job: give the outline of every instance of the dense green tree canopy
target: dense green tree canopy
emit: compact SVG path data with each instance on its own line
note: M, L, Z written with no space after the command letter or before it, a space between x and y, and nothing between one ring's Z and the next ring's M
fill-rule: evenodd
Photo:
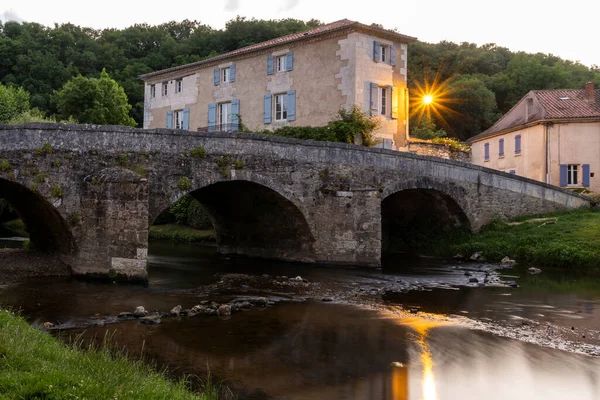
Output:
M80 75L73 78L66 83L61 90L55 92L53 99L57 107L58 115L65 119L73 118L81 123L86 123L110 125L124 125L135 126L136 122L129 116L129 112L132 108L122 87L103 70L99 78L87 78Z
M30 106L29 101L31 95L21 88L9 87L0 84L0 122L8 123L9 121L28 110Z

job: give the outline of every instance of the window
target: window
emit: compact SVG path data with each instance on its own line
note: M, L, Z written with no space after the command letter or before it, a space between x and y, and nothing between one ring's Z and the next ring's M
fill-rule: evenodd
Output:
M485 143L484 146L484 159L485 161L489 161L490 157L489 150L489 143Z
M287 120L288 116L287 105L287 94L277 94L279 95L275 95L275 120L278 121Z
M380 62L384 63L388 62L389 47L385 45L380 45Z
M521 135L516 135L515 138L515 154L521 154Z
M150 86L150 94L151 98L155 98L156 96L156 87L154 84Z
M279 72L288 70L287 69L286 64L286 60L287 56L285 55L281 56L278 56L276 60L277 62L277 71Z
M228 68L223 68L222 71L222 81L223 83L230 82L231 80L231 70L228 66Z
M178 79L177 81L176 79L176 93L181 93L182 91L182 79Z
M222 103L218 104L218 126L219 130L224 131L228 130L231 119L231 101L226 103Z
M499 139L499 157L504 157L504 139Z
M168 94L168 82L163 82L163 96L167 96Z
M572 186L578 185L578 165L570 164L567 167L567 185Z
M380 115L386 116L387 114L387 89L385 88L379 88L380 98Z
M173 112L174 114L175 121L174 128L177 129L183 129L183 110L177 110Z

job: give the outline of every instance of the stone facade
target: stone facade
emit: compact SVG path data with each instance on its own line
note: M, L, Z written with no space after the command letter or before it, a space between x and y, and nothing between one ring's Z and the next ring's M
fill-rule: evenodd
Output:
M419 140L411 138L409 141L408 149L411 153L420 155L437 157L445 159L454 160L464 162L471 162L471 157L470 152L452 149L449 145L445 144L428 142L429 141Z
M22 126L0 126L0 151L3 167L0 177L0 197L6 197L25 220L35 246L60 252L77 275L121 275L130 279L146 279L147 228L169 205L189 192L205 205L216 228L218 250L225 253L313 263L380 266L382 242L401 233L391 221L407 221L404 210L422 210L424 216L431 214L431 207L450 224L463 224L476 230L495 218L506 219L528 214L588 206L586 198L528 179L460 162L387 150L335 143L312 142L252 134L194 133L178 130L145 130L121 127L53 124L30 124ZM424 204L420 199L434 199ZM206 153L191 151L204 149Z
M267 46L263 44L254 45L252 51L236 51L230 56L221 56L194 64L146 74L141 77L145 83L145 100L144 129L169 127L167 114L182 110L189 110L188 129L192 131L206 128L209 124L209 106L217 106L216 117L218 122L218 105L235 101L239 102L239 114L245 127L253 131L270 130L285 126L323 126L336 119L341 108L349 108L356 105L369 112L373 107L381 126L374 134L385 142L386 149L406 150L408 130L407 45L415 39L388 31L374 30L362 25L360 30L354 24L345 29L328 30L326 25L318 35L308 34L306 38L301 38ZM291 92L295 92L295 119L275 120L274 96ZM268 58L283 56L293 54L293 69L277 71L276 65L273 74L268 74ZM371 85L388 89L386 115L378 115L377 98L371 103ZM235 81L215 83L215 68L222 70L233 66L235 66ZM387 56L384 62L375 60L374 47L378 42L385 47ZM270 123L265 122L265 95L272 95L270 114L272 118ZM181 81L181 91L177 93L178 81ZM162 90L166 86L167 96ZM394 61L390 60L394 52Z

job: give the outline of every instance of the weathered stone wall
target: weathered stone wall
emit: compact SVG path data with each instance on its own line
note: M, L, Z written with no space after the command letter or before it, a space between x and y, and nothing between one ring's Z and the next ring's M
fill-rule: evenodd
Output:
M1 173L3 178L43 197L62 217L65 232L74 238L74 249L68 254L70 264L77 273L96 248L108 262L98 263L92 268L95 273L112 269L138 278L145 262L144 250L148 226L166 207L189 192L207 205L217 229L218 247L224 252L298 261L378 266L381 258L381 206L384 199L402 190L421 189L439 192L456 203L464 213L470 227L476 230L492 220L590 205L586 199L550 185L460 162L381 149L370 149L353 145L305 141L250 134L207 134L167 130L142 130L123 127L32 124L18 127L0 126L0 162L5 159L11 166ZM95 191L102 169L118 167L135 171L135 179L105 183ZM54 184L62 188L61 197L53 197ZM113 258L135 261L114 264ZM51 152L40 152L46 146Z
M420 155L437 157L445 159L453 160L467 163L471 162L471 153L466 151L452 149L450 145L410 139L408 147L409 152Z

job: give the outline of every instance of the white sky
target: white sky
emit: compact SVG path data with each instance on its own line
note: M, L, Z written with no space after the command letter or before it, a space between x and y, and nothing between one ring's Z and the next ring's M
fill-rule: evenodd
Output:
M387 28L397 28L400 33L418 37L421 41L434 42L445 40L456 42L493 43L517 51L551 53L589 66L593 64L600 65L600 38L595 20L600 13L600 0L409 0L180 0L174 1L104 0L100 1L72 0L1 0L0 5L0 19L17 19L49 25L70 22L78 25L96 28L114 27L121 28L140 23L157 24L173 20L179 21L185 19L196 20L216 28L224 28L225 22L239 15L250 18L267 19L295 18L305 20L316 18L326 23L345 18L368 24L375 22Z

